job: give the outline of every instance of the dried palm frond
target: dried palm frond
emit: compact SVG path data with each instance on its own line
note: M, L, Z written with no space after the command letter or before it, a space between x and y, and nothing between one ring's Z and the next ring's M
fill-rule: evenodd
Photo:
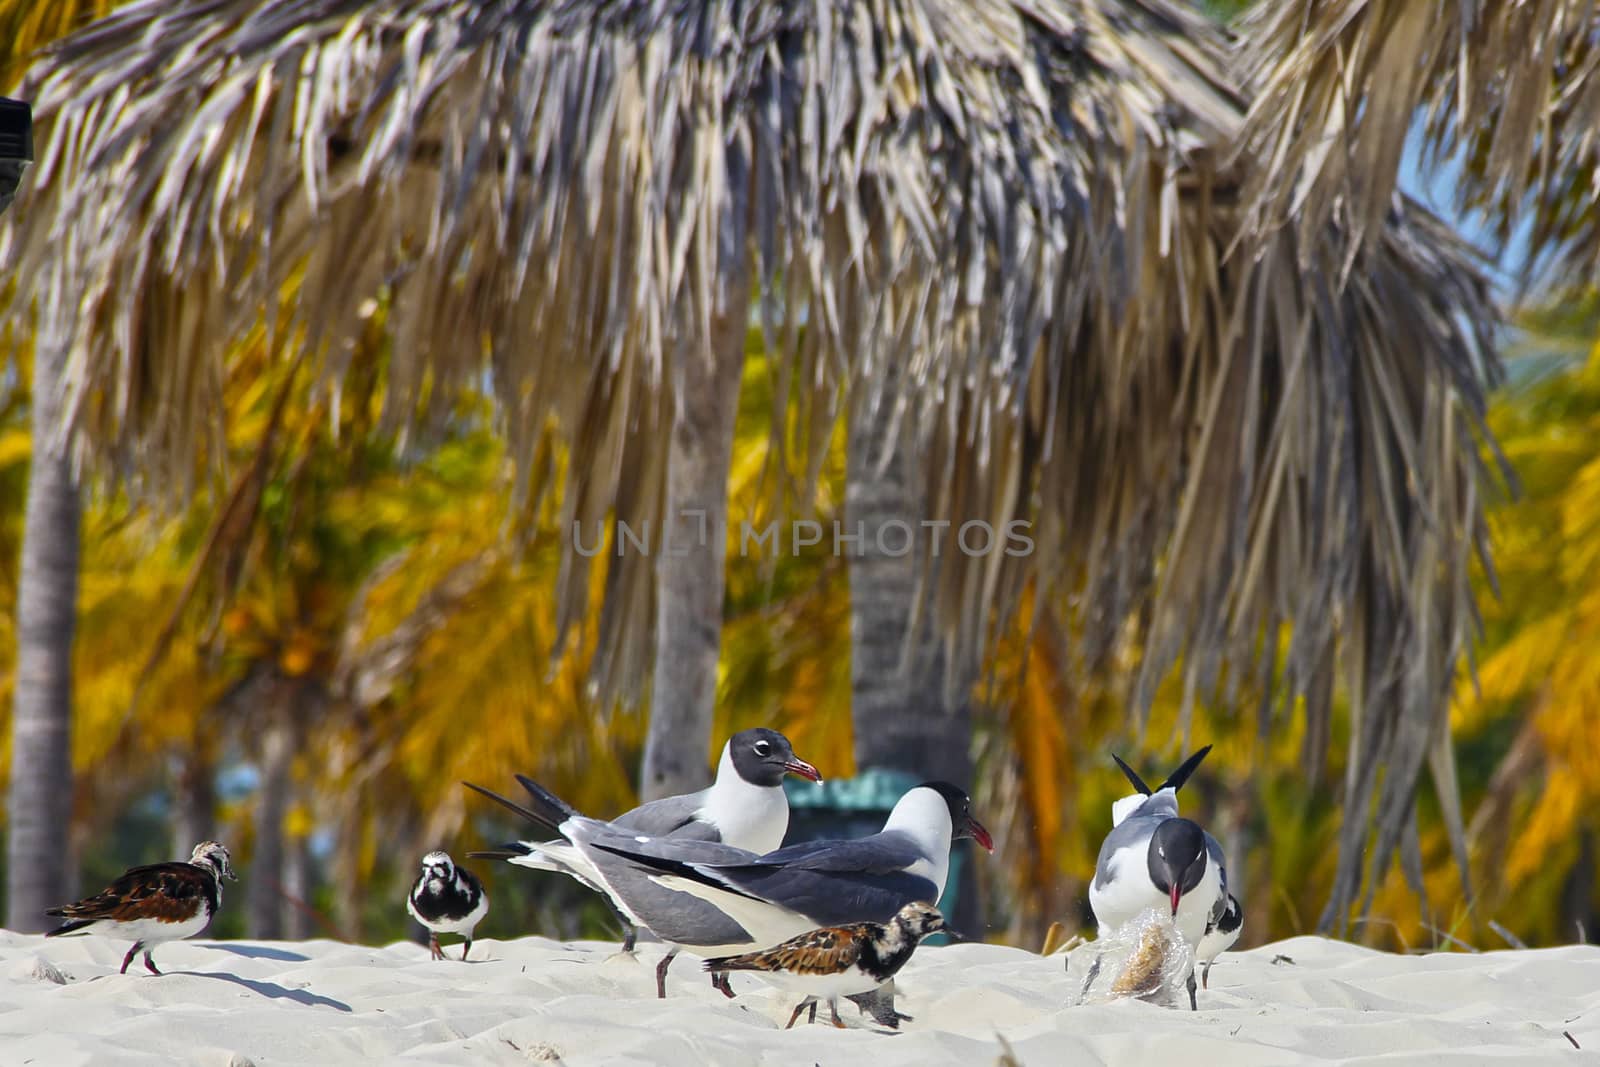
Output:
M1225 663L1254 663L1289 627L1283 689L1306 696L1308 761L1320 766L1336 675L1345 676L1360 727L1349 786L1355 810L1341 868L1361 885L1367 802L1382 765L1378 842L1392 852L1470 628L1469 556L1481 533L1478 447L1494 311L1475 259L1445 228L1412 204L1396 203L1374 239L1340 222L1273 234L1253 257L1233 256L1246 161L1228 160L1248 103L1227 75L1228 45L1202 16L1167 0L875 0L854 4L717 0L225 0L181 5L145 0L69 39L28 77L41 129L39 170L5 240L19 265L16 306L35 309L39 342L72 353L67 426L83 458L107 461L160 491L190 486L197 456L217 456L223 352L285 290L298 290L294 316L332 381L375 299L390 299L389 413L397 426L421 426L453 391L491 376L512 454L535 492L559 481L568 540L558 594L561 634L586 615L590 581L569 534L616 519L660 529L667 442L688 361L710 358L709 332L751 286L775 377L775 445L785 446L788 404L804 412L797 467L815 473L843 392L913 426L933 521L950 524L923 586L960 678L1030 583L1071 603L1091 663L1135 637L1145 654L1140 697L1180 661L1191 693L1217 685ZM632 553L609 559L595 676L605 700L646 678L656 560ZM959 551L962 524L1029 521L1032 552Z
M13 86L22 69L47 43L59 39L96 18L104 17L116 4L115 0L51 0L47 2L32 0L0 0L0 42L6 42L0 63L0 92Z
M1341 927L1352 906L1367 901L1403 841L1424 757L1433 761L1433 775L1458 858L1466 856L1448 725L1448 689L1477 629L1469 576L1475 554L1487 566L1484 388L1498 376L1491 329L1499 318L1474 251L1422 208L1397 198L1366 246L1347 226L1328 221L1308 236L1281 229L1250 257L1226 255L1244 222L1233 193L1250 170L1203 147L1237 136L1245 103L1207 69L1208 96L1191 85L1165 113L1203 148L1156 152L1125 171L1119 193L1141 192L1161 208L1129 209L1122 247L1147 275L1138 314L1108 319L1089 308L1070 340L1044 346L1010 451L1017 474L983 479L961 465L972 453L949 449L959 457L940 484L995 493L997 518L1025 513L1035 520L1035 557L1002 561L996 585L1007 595L1028 580L1057 578L1075 597L1091 661L1134 633L1145 656L1137 703L1148 700L1157 681L1181 662L1187 699L1216 689L1227 665L1273 656L1286 630L1284 662L1267 668L1278 673L1286 707L1305 696L1307 770L1321 775L1337 684L1342 683L1356 722L1346 763L1346 823L1324 927ZM945 569L951 604L969 605L976 566L958 557ZM1216 38L1191 25L1178 40L1186 62L1223 53ZM1138 35L1089 37L1088 53L1106 55L1108 39L1140 42L1146 56L1163 54ZM1201 118L1177 105L1194 98L1214 104Z
M134 4L57 47L29 76L43 145L31 201L9 242L23 267L16 301L36 306L40 342L72 352L67 416L81 446L160 487L189 487L196 455L217 456L221 345L261 317L270 293L298 286L297 324L336 372L372 299L393 293L389 404L396 425L423 424L443 397L491 372L514 455L525 462L552 437L562 458L568 523L590 531L611 516L660 528L665 435L684 361L706 358L708 326L748 272L759 276L763 322L790 380L827 412L842 379L870 380L888 359L907 364L927 397L961 386L1002 405L1020 359L1052 310L1045 287L1087 202L1083 169L1095 145L1068 143L1055 128L1018 16L962 4L893 0L851 7L714 3L443 3L426 0L268 4L232 0L209 5ZM608 626L609 679L642 679L639 610ZM612 562L617 596L639 605L654 564L636 555ZM585 610L582 565L563 573L563 630Z
M1600 263L1600 214L1594 210L1600 161L1600 9L1588 0L1288 0L1257 6L1242 24L1245 67L1255 97L1243 146L1257 163L1246 192L1259 233L1291 218L1305 237L1335 218L1351 229L1359 245L1378 237L1391 206L1406 140L1420 113L1426 145L1439 157L1464 151L1466 164L1456 182L1461 206L1482 210L1502 244L1510 239L1520 219L1531 218L1530 249L1553 255L1562 274L1573 280L1592 280Z

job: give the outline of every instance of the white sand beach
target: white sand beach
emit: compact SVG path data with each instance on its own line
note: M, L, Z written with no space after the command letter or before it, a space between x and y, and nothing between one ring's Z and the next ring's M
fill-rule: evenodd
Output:
M735 974L735 1001L714 992L691 956L680 957L669 978L669 1000L654 999L652 970L660 947L641 944L637 959L619 956L613 943L558 943L539 938L476 942L473 962L432 962L423 947L404 942L377 949L325 941L260 943L199 940L162 946L156 955L167 977L115 973L127 944L90 937L52 940L0 931L0 1065L143 1064L255 1065L387 1062L438 1064L808 1064L871 1067L1005 1064L1002 1036L1024 1067L1106 1064L1253 1067L1299 1063L1600 1063L1600 947L1402 957L1308 936L1220 958L1196 1014L1133 1001L1070 1007L1094 949L1077 948L1067 975L1062 958L984 944L922 949L899 977L899 1009L916 1018L892 1036L845 1004L846 1032L820 1024L780 1030L797 999Z

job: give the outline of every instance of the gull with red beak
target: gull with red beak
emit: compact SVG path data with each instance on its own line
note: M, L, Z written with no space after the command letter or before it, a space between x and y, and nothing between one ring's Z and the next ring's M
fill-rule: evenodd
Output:
M952 841L969 837L992 853L994 844L986 828L972 815L969 795L951 783L934 781L909 789L896 803L880 832L860 839L813 841L792 845L762 856L696 843L611 834L590 838L586 844L598 855L611 855L673 895L710 907L744 933L749 946L735 951L680 937L671 939L707 958L770 949L810 930L866 922L887 923L908 903L936 904L948 879Z
M587 818L530 778L516 776L530 797L526 806L468 782L468 786L558 836L556 840L514 842L497 849L469 853L475 857L503 859L519 867L563 873L603 895L624 925L624 952L633 950L637 926L644 925L666 941L674 941L669 922L662 920L662 928L639 918L639 911L660 915L661 909L646 903L630 909L616 883L628 877L609 854L597 853L584 845L588 839L614 833L633 839L674 841L732 848L736 854L769 852L779 847L788 829L789 809L782 782L789 774L819 783L822 777L814 766L798 757L785 735L768 728L752 728L735 733L723 747L714 781L706 790L651 801L609 821ZM688 927L713 938L740 937L742 931L704 909L701 922L689 922ZM664 967L658 973L658 989L664 997ZM672 917L681 917L685 909L673 908ZM722 928L710 933L707 924Z
M1190 757L1154 791L1118 757L1113 757L1138 792L1113 804L1113 827L1100 848L1095 877L1090 889L1090 903L1101 931L1113 931L1151 908L1169 913L1180 936L1194 950L1221 918L1229 901L1224 855L1219 843L1196 823L1179 815L1177 793L1211 749L1208 745ZM1191 972L1187 982L1192 1008L1196 1007L1195 978Z

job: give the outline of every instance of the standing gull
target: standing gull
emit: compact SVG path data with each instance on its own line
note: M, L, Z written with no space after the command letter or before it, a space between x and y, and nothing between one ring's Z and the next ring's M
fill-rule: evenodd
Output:
M761 854L779 847L788 828L789 808L782 781L791 774L819 783L822 777L814 766L796 756L788 739L778 731L754 727L734 734L724 746L713 785L704 790L650 801L608 821L611 827L634 834L715 842ZM528 849L503 858L520 867L562 872L603 894L590 862L568 841L522 842ZM619 912L624 926L624 951L632 951L636 936L635 925ZM535 787L519 776L532 794ZM562 804L570 814L578 813Z
M1168 909L1178 933L1192 949L1197 949L1208 930L1223 917L1229 899L1223 851L1217 841L1194 822L1179 816L1177 794L1211 749L1209 745L1190 757L1154 791L1119 757L1113 757L1138 792L1113 804L1113 828L1101 846L1090 894L1091 907L1102 931L1116 930L1148 909ZM1197 1007L1193 969L1186 980L1192 1009ZM1098 969L1097 960L1090 982Z
M748 944L744 931L720 914L636 876L631 881L643 883L626 896L639 902L632 907L596 864L595 854L583 842L611 834L697 844L714 850L700 855L721 858L768 852L778 847L787 831L789 811L782 781L791 774L819 783L822 778L814 766L796 756L788 739L775 730L756 728L735 733L724 746L713 785L704 790L646 803L610 821L585 817L532 779L516 776L531 798L527 807L471 783L464 784L560 837L556 841L515 843L470 855L504 859L521 867L562 872L603 895L624 925L624 951L631 951L641 924L670 944L687 944L673 934L707 938L730 951L743 951ZM678 898L672 917L655 924L639 919L641 912L662 917L665 909L653 897ZM614 879L630 880L624 867L607 854L602 862ZM671 950L658 967L658 995L665 996L665 973L676 953ZM727 993L725 979L713 982ZM729 854L715 851L719 846L734 849Z
M641 837L596 839L593 846L654 872L653 881L711 904L746 930L755 948L768 948L814 928L861 922L888 922L909 902L937 903L946 883L952 841L969 836L992 852L991 835L970 812L970 799L964 791L948 782L928 782L907 791L892 809L882 831L861 839L804 842L763 855L701 861L670 843Z

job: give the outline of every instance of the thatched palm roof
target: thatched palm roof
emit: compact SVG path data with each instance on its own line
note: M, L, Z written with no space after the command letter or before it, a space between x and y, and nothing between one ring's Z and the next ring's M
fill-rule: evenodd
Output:
M1278 234L1254 258L1230 257L1243 165L1224 165L1246 105L1225 74L1225 44L1203 18L1168 0L872 0L868 2L335 0L152 2L131 6L50 52L27 79L41 123L39 173L9 241L19 260L19 299L36 301L41 342L73 351L71 410L82 448L160 486L184 485L217 448L224 344L257 319L273 294L298 284L297 321L336 367L377 298L393 298L390 406L398 422L417 421L489 366L513 450L534 488L558 478L572 518L656 517L676 379L684 360L706 358L706 325L734 280L753 274L774 367L814 430L803 447L824 447L842 386L905 383L881 400L916 421L938 520L1032 518L1037 549L1025 558L943 556L930 587L957 658L974 656L1029 580L1071 597L1093 660L1134 636L1146 655L1142 695L1180 659L1192 692L1253 669L1307 700L1309 763L1321 768L1336 677L1345 677L1357 714L1340 911L1360 887L1367 800L1384 759L1379 842L1386 857L1408 823L1419 763L1430 751L1450 768L1442 701L1469 633L1468 566L1482 499L1477 452L1493 310L1472 257L1440 224L1410 204L1395 208L1342 292L1328 278L1355 253L1344 229ZM612 559L596 673L623 692L643 678L653 560ZM584 560L571 553L561 604L569 622L585 610Z
M1256 6L1245 27L1246 65L1255 97L1246 141L1250 155L1268 164L1255 171L1248 192L1257 228L1267 231L1291 215L1304 233L1337 218L1363 236L1379 233L1389 208L1405 143L1419 116L1426 145L1438 155L1464 154L1466 165L1455 182L1461 206L1483 212L1500 240L1509 240L1519 219L1530 219L1529 248L1550 255L1561 277L1591 283L1600 273L1600 213L1594 209L1600 175L1600 8L1586 0L1284 0Z

